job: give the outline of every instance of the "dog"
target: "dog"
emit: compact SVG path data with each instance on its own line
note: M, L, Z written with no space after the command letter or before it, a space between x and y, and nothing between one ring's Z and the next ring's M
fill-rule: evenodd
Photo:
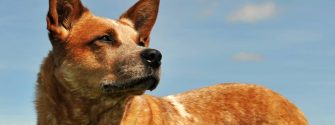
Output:
M304 125L308 124L304 115L296 106L280 95L266 88L255 85L235 83L227 83L160 98L144 94L145 90L154 90L159 83L162 54L157 50L148 48L150 41L150 33L156 20L159 8L160 0L140 0L116 20L96 16L85 7L80 0L49 0L49 10L47 16L47 27L52 48L42 65L38 77L36 95L37 125L44 125Z

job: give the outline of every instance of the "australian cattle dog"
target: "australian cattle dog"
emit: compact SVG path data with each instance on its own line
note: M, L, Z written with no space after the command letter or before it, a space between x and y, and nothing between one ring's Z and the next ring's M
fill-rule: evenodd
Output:
M160 70L162 55L158 50L149 48L150 34L156 20L159 8L160 0L140 0L117 19L112 19L96 16L78 0L49 0L49 10L47 16L47 27L52 48L41 67L38 79L36 97L37 125L304 125L308 124L302 112L290 102L282 96L266 88L254 85L234 83L221 84L166 97L156 97L144 94L145 90L154 90L160 81Z

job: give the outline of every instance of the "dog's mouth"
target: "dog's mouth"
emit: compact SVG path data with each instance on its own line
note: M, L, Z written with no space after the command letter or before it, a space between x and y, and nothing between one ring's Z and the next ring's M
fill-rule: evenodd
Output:
M144 77L136 78L119 81L110 81L106 80L101 83L101 88L104 93L119 93L133 91L143 91L148 90L152 91L153 90L157 87L159 80L159 78L155 76L146 76Z

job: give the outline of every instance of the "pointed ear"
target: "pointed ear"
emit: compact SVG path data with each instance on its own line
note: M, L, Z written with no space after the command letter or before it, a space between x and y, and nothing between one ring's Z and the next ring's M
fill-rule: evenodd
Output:
M150 33L156 20L159 8L159 5L160 1L158 0L140 0L134 5L120 17L120 21L122 22L122 21L127 23L130 20L131 23L138 32L140 36L140 40L146 45L144 46L148 46L149 42Z
M49 0L49 11L47 17L47 29L48 29L50 33L49 35L53 38L64 40L67 36L70 29L83 14L84 12L89 11L82 4L80 0Z

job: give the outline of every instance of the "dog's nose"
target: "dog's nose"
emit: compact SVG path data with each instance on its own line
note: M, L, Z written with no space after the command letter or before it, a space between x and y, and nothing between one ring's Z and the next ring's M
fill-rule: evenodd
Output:
M146 49L141 52L141 57L144 61L145 62L150 66L154 68L158 68L161 64L162 54L161 55L160 51L153 49Z

